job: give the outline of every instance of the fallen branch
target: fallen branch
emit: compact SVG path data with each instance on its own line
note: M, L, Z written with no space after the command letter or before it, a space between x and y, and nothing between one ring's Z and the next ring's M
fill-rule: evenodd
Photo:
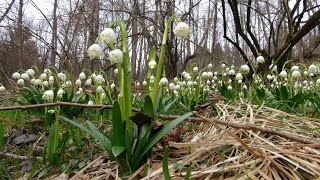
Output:
M259 131L264 133L276 135L281 137L302 143L307 144L315 144L319 146L320 148L320 142L319 142L309 139L292 134L285 132L272 129L265 128L251 124L246 123L244 124L229 122L224 121L213 118L195 117L190 117L185 120L187 120L193 122L206 122L212 124L216 123L222 125L237 129L242 129L246 130ZM82 104L66 102L54 102L56 103L40 104L28 105L22 106L0 107L0 111L13 110L21 109L22 110L45 107L54 106L71 106L85 108L93 108L102 110L103 109L112 109L113 105L94 105ZM158 118L165 120L173 120L181 116L172 115L168 115L158 114ZM136 108L132 108L133 113L134 112L140 112L140 110Z
M10 157L16 159L25 160L32 159L32 157L24 156L22 156L10 153L6 153L0 152L0 156L5 156ZM37 159L42 160L42 157L34 157Z

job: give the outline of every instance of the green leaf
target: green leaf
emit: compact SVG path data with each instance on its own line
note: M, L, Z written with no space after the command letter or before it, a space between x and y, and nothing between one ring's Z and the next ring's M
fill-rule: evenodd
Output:
M2 123L0 123L0 149L3 145L4 143L4 137L5 129L5 125Z
M147 151L153 147L159 140L169 132L176 126L184 120L189 117L194 113L190 112L183 115L172 121L168 124L155 135L152 138L144 148L138 156L137 160L134 159L133 162L139 162L140 160Z
M143 113L146 115L147 115L153 118L155 117L155 112L153 106L152 100L150 96L148 95L146 95L145 98Z
M180 170L184 167L184 164L180 163L174 163L173 166L173 168L175 171Z
M163 160L162 165L163 163L163 172L165 180L171 180L171 177L169 172L168 163L168 147L166 146L165 148Z
M187 171L185 178L185 180L190 180L191 173L192 169L192 165L190 165Z
M68 122L84 131L92 136L98 141L100 142L101 146L107 149L110 153L112 148L110 140L96 129L93 124L88 121L87 120L88 125L91 124L91 130L89 130L89 129L76 122L64 117L60 116L61 119ZM94 129L94 133L92 130L92 129Z
M117 157L123 152L125 151L123 150L127 149L123 146L113 146L112 148L112 152L115 157Z
M176 99L174 100L164 107L163 112L164 113L165 113L170 109L173 104L175 104L178 99Z
M39 161L37 160L33 166L28 176L28 179L32 179L33 175L34 177L35 172L39 167Z
M124 140L125 134L125 127L122 120L121 112L119 104L116 100L113 105L112 112L112 135L111 139L113 147L114 146L124 146L125 144L125 138Z

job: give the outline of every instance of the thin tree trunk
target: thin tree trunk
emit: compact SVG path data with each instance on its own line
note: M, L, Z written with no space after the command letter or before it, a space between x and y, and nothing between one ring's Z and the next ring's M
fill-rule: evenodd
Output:
M51 51L50 60L48 63L48 66L54 66L55 64L56 55L57 49L57 12L58 4L58 0L54 0L53 14L52 31L51 45L52 47Z

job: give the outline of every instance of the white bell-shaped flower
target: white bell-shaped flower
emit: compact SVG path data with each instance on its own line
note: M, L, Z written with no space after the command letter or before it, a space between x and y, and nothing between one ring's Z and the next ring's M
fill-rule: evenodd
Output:
M91 59L100 58L102 54L102 50L100 46L98 44L94 44L90 46L87 52L88 52L88 54L90 58Z
M110 51L109 54L108 52L109 58L112 64L115 63L122 63L123 59L123 52L119 49L114 49L116 50Z
M183 22L179 22L175 28L174 29L174 34L181 39L185 39L190 33L190 28L188 24L187 26L187 24Z
M100 40L105 44L115 43L117 39L117 37L113 29L109 28L107 28L103 30L100 35Z
M43 99L44 100L48 102L53 102L54 96L54 92L52 90L49 90L45 91L42 97Z

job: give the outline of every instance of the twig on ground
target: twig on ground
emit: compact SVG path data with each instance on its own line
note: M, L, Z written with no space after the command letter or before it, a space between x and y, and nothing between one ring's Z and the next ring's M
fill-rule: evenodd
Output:
M187 120L193 122L202 122L215 123L237 129L250 130L254 131L258 131L269 134L277 135L281 137L302 143L307 144L309 144L320 145L320 142L319 142L309 139L292 134L285 132L259 126L247 123L242 124L233 122L229 122L220 120L213 118L208 118L190 117L185 120ZM13 110L21 109L22 110L45 107L54 106L70 106L86 108L105 109L112 109L113 105L92 105L75 103L65 102L55 102L57 103L38 104L21 106L1 107L0 106L0 111ZM181 116L172 115L168 115L158 114L158 118L165 120L173 120ZM135 108L131 108L133 112L140 112L140 109Z

